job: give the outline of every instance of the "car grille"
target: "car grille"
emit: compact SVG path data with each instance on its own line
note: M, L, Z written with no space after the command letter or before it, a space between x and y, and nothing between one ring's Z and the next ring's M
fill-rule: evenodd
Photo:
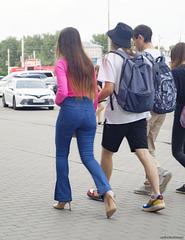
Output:
M23 100L19 103L26 106L27 105L36 105L34 106L39 105L53 105L54 103L53 99L44 99L45 102L33 102L33 99L25 99Z
M36 95L26 94L26 96L29 96L39 98L47 96L49 96L49 94L41 95Z

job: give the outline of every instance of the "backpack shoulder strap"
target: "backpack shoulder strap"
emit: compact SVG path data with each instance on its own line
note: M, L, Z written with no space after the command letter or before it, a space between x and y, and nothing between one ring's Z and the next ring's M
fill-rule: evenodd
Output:
M113 53L118 55L124 59L124 60L129 59L130 59L128 55L123 51L119 50L113 50L109 51L109 53ZM114 110L112 97L112 93L110 96L110 100L111 110ZM114 89L114 93L116 97L116 93ZM123 63L124 65L125 60Z
M149 52L143 51L140 53L148 59L148 60L154 64L156 63L156 60Z
M165 62L165 57L162 53L161 56L157 57L156 62Z
M148 60L154 64L158 62L165 62L165 56L161 51L161 55L155 59L150 53L146 51L142 51L141 54L147 58Z
M118 49L119 50L112 50L108 53L114 53L120 56L124 59L129 59L130 58L125 52Z

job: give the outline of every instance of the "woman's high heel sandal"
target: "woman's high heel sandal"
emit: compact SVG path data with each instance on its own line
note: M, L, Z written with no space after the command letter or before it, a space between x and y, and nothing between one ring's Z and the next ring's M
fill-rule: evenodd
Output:
M53 206L54 208L60 210L64 209L65 205L68 203L69 205L69 211L71 211L71 202L59 202L57 204Z
M113 215L117 208L115 203L114 196L113 192L112 191L108 191L104 196L105 209L106 211L107 218L109 218Z

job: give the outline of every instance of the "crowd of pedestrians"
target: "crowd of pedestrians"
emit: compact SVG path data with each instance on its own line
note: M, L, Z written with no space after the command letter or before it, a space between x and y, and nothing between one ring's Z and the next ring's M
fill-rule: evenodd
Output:
M138 54L144 53L143 58L150 67L151 74L152 78L154 66L145 55L149 54L155 59L161 56L161 52L153 47L152 40L152 32L151 28L145 25L140 25L133 29L125 23L119 22L114 29L108 31L107 34L111 41L111 51L106 54L102 60L101 66L96 66L96 71L91 61L84 52L78 30L71 27L66 28L61 31L58 38L56 50L56 61L55 68L58 84L58 90L56 96L56 104L61 107L56 124L56 176L55 199L58 203L54 205L54 209L63 209L68 202L71 210L72 196L69 177L68 157L69 153L71 140L75 131L76 138L81 159L93 178L97 189L89 189L86 195L95 200L104 201L106 214L107 218L110 218L116 210L116 205L113 192L109 183L112 174L113 166L113 154L118 151L121 146L122 140L126 138L130 147L130 151L136 154L144 168L146 177L144 183L139 189L135 189L133 193L147 195L151 196L148 203L144 204L142 210L149 212L155 212L165 208L163 193L172 176L171 172L160 166L160 161L155 159L155 142L167 113L160 114L153 111L139 112L130 112L123 109L118 102L116 96L119 90L120 77L126 63L124 59L113 51L122 51L131 59ZM185 167L185 129L180 123L180 118L182 110L185 105L185 43L177 43L171 51L171 67L177 91L176 107L174 119L172 138L172 153L174 157L181 165ZM101 160L100 164L94 159L93 147L97 124L102 125L103 120L101 114L104 109L104 117ZM185 194L185 185L179 188L175 191ZM131 43L132 38L135 46L138 52L132 50ZM98 124L95 118L98 117ZM106 100L104 108L104 102Z

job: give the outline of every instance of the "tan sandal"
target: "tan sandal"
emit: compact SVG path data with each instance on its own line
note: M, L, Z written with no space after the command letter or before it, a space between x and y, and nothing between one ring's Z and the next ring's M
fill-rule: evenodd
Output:
M65 205L68 203L69 205L69 211L71 211L71 202L59 202L57 204L53 206L54 208L60 210L64 209Z
M114 214L117 208L115 203L114 196L113 192L112 191L108 191L104 196L104 200L106 213L108 219Z

